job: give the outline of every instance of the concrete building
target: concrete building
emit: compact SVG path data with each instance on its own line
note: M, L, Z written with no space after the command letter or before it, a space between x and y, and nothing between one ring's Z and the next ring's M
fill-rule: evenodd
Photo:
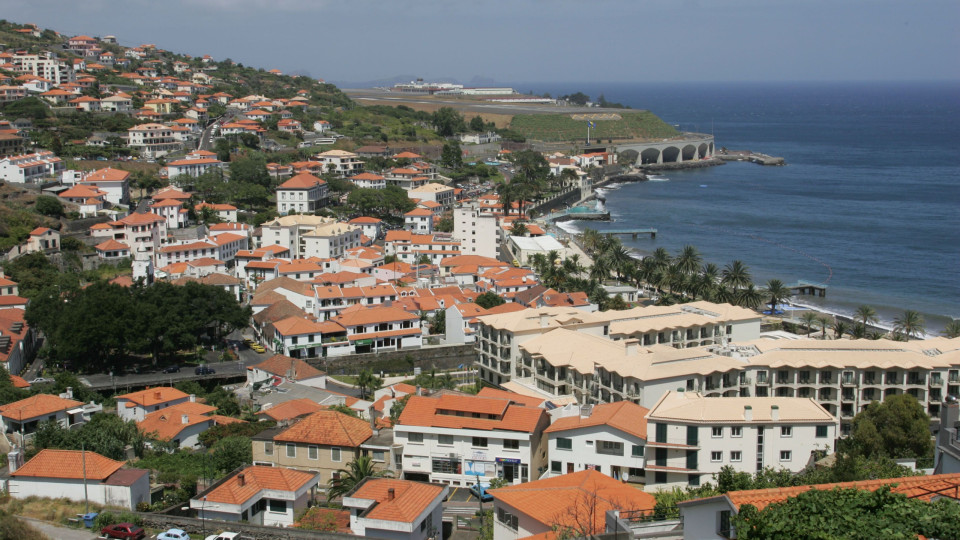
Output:
M422 201L431 201L440 204L444 210L452 209L456 201L454 188L440 183L431 182L418 187L413 188L408 191L409 197L419 199Z
M422 208L416 208L404 214L404 229L415 234L431 234L433 231L433 220L434 214L429 210Z
M453 238L459 241L461 245L461 254L466 255L477 255L494 259L498 257L499 236L496 217L486 214L482 214L478 209L470 207L454 209L454 221Z
M809 398L707 397L695 392L667 392L651 409L647 416L648 438L646 448L646 490L669 489L676 486L696 486L720 472L721 467L730 466L738 471L752 473L762 471L765 467L800 472L820 456L834 451L838 420L814 400Z
M319 473L269 466L254 465L215 483L211 488L198 494L190 500L190 508L197 511L199 519L247 523L275 527L289 527L293 524L299 512L306 509L309 501L316 493L316 487L320 480Z
M84 412L84 403L68 398L46 394L36 394L27 398L0 406L0 425L5 433L11 434L21 445L27 437L35 432L40 422L49 421L55 421L63 427L68 429L75 425L84 424L89 418L89 414Z
M17 183L33 183L49 177L58 177L64 169L62 160L49 151L40 151L35 153L4 157L0 161L0 179L6 182Z
M308 215L290 215L280 217L265 223L261 227L262 236L261 241L262 245L277 245L287 248L293 258L319 257L325 259L342 257L345 251L361 246L362 229L357 226L337 222L331 218Z
M441 537L443 529L442 516L443 512L442 501L447 497L449 490L447 486L387 478L372 478L368 477L343 497L343 508L350 510L350 528L354 535L366 537L403 540L423 540Z
M177 140L173 129L162 124L149 123L138 125L128 129L128 138L127 143L129 147L140 152L142 156L150 158L160 157L183 148L183 143Z
M328 188L325 181L311 174L304 172L292 177L277 188L277 212L282 216L291 212L311 214L326 205L328 194Z
M341 150L330 150L316 155L312 158L323 164L324 173L328 171L343 177L350 177L363 172L364 163L357 154Z
M182 403L195 401L195 397L187 394L175 388L169 387L156 387L121 395L116 398L117 408L117 413L122 419L140 421L144 419L147 414Z

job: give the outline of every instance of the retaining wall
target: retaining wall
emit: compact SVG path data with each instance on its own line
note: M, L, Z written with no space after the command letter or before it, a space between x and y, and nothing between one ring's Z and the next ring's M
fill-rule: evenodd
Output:
M477 357L473 344L466 345L449 345L366 354L356 354L343 357L308 359L307 362L322 370L332 374L357 374L363 369L369 369L375 373L384 372L394 373L402 371L409 372L412 367L419 367L426 371L432 368L443 369L457 368L460 364L471 366ZM413 361L412 366L407 356Z

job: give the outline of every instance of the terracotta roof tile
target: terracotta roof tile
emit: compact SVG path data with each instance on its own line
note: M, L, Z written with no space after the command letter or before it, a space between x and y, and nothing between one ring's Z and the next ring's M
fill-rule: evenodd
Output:
M275 491L296 491L311 482L316 482L318 473L306 472L278 467L260 466L251 466L224 481L204 494L207 501L229 504L241 504L266 490Z
M175 388L169 387L156 387L117 396L117 401L123 400L127 400L140 406L147 407L181 399L189 398L189 395Z
M586 427L606 425L646 440L647 434L647 425L646 416L650 410L628 401L619 402L594 405L589 416L585 418L579 414L575 416L562 417L555 420L551 426L544 430L545 433L564 431Z
M291 427L275 436L273 440L288 442L299 442L326 445L330 446L357 447L372 436L372 430L368 422L336 411L328 410L320 410L306 417Z
M275 420L286 420L313 413L322 410L324 407L313 401L307 398L302 398L283 402L261 411L260 415L265 415Z
M100 481L105 479L121 468L124 463L110 459L94 452L87 451L44 449L26 463L19 469L10 475L14 477L31 477L69 479L82 479L85 471L86 479Z
M0 406L0 413L3 417L18 421L34 418L51 414L60 411L65 411L76 407L83 406L82 402L70 399L65 399L58 396L46 394L37 394L28 398Z
M542 422L546 422L546 412L542 409L512 404L507 400L472 396L443 395L439 397L414 396L410 398L399 420L399 424L432 427L444 427L464 429L512 431L534 433ZM442 411L460 411L494 416L494 418L476 418L443 413Z
M370 519L409 523L417 519L437 498L444 491L444 487L439 485L405 480L381 478L367 478L347 497L374 500L378 502L363 517ZM392 499L387 490L394 490Z
M325 373L321 371L301 360L278 354L271 357L257 365L251 366L278 376L287 377L293 371L293 380L302 380L321 376Z

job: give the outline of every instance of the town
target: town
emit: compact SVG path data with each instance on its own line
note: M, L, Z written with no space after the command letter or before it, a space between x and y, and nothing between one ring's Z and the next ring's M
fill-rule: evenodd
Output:
M764 538L802 505L830 508L850 526L877 530L877 507L895 508L903 518L884 518L889 530L942 538L960 537L957 522L960 481L960 327L923 339L923 319L908 310L890 333L877 327L876 312L864 305L850 321L787 305L804 285L753 284L746 264L704 262L695 248L636 259L614 234L564 232L554 221L573 214L605 214L594 189L614 181L643 181L650 167L714 161L713 137L683 134L644 111L612 113L614 103L519 95L512 89L412 82L387 91L549 107L552 113L511 124L444 106L430 113L402 105L362 105L325 81L139 45L0 21L0 244L3 260L0 291L0 450L5 456L0 522L19 515L114 538L274 538L343 537L515 540L522 538ZM534 128L566 107L595 134L544 145ZM642 125L629 137L656 142L655 154L627 149L615 124Z

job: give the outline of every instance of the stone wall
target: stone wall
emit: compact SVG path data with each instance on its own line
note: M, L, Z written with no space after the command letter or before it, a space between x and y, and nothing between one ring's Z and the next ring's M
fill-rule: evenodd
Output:
M408 372L414 367L421 367L425 372L432 368L443 369L453 369L463 364L465 368L472 365L477 357L473 344L467 345L449 345L366 354L358 354L341 357L311 359L306 360L316 367L331 374L355 374L364 369L369 369L375 373L382 371L387 373Z
M152 513L135 513L143 519L143 527L164 530L171 528L179 528L184 530L194 538L205 538L204 534L209 535L225 531L240 532L243 539L260 540L314 539L335 540L356 540L356 536L340 533L335 533L289 528L267 527L242 523L226 522Z

